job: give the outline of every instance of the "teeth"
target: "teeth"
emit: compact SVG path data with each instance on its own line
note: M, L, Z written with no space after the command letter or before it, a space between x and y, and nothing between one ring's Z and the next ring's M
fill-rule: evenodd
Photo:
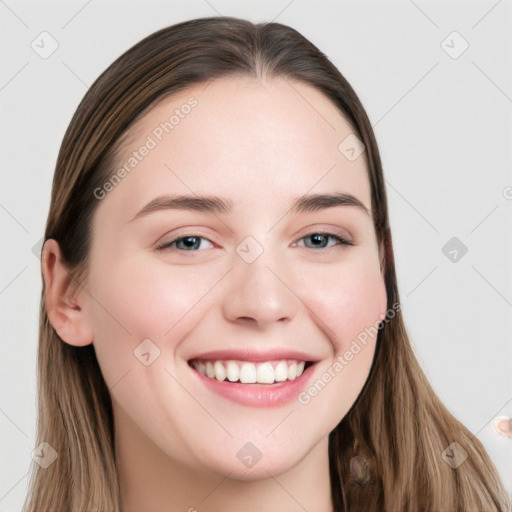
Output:
M274 371L275 381L280 382L284 381L287 379L288 373L288 367L285 361L280 361L276 366L275 370Z
M214 368L215 376L218 381L222 381L225 380L226 376L226 370L220 361L216 361L214 364Z
M212 363L208 361L206 364L206 375L210 378L214 378L215 376L215 375Z
M305 361L286 361L284 360L271 362L255 363L231 360L227 361L203 361L195 360L191 363L200 373L208 377L222 382L227 379L230 382L240 382L244 384L260 383L261 384L272 384L276 382L283 382L287 380L293 380L302 375L305 367Z
M198 362L196 367L201 374L206 375L206 368L204 363Z
M266 383L270 384L274 383L274 370L270 363L263 363L258 366L257 371L256 381L259 383Z
M227 376L227 377L230 382L234 382L238 381L240 372L239 366L233 361L228 361L226 366Z
M297 365L296 363L292 363L292 364L288 366L288 380L294 380L297 376Z
M241 366L240 371L239 378L240 382L245 384L250 383L256 383L257 378L257 374L255 365L251 363L246 363Z

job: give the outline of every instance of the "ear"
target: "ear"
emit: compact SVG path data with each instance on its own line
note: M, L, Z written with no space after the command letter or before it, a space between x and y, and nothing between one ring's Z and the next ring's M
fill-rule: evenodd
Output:
M85 346L93 343L93 335L83 307L86 299L85 290L78 285L72 278L72 274L63 262L59 245L54 239L48 239L43 246L41 265L44 283L44 299L46 311L50 322L61 339L72 346Z

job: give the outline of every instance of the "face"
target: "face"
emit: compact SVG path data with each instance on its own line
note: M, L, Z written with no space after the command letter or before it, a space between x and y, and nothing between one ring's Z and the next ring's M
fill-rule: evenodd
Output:
M131 127L130 140L118 160L118 179L97 192L99 204L94 216L86 301L83 310L92 331L95 350L104 378L111 391L118 429L132 427L178 464L248 479L279 473L298 464L335 428L354 402L367 379L375 348L375 338L367 334L385 314L386 296L370 209L370 190L364 153L354 160L346 157L337 146L354 131L332 103L318 91L304 84L278 79L263 81L233 77L193 87L162 102ZM322 201L306 197L326 194Z

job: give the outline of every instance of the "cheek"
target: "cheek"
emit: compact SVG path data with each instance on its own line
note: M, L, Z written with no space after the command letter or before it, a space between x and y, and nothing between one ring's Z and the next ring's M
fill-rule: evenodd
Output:
M90 317L94 332L94 343L97 356L107 384L113 383L129 369L140 371L140 362L136 359L140 345L144 340L144 353L151 352L151 358L160 353L153 366L165 366L173 360L173 353L178 340L191 328L190 323L196 318L196 314L201 308L201 302L222 275L221 271L205 267L201 268L182 265L171 268L162 262L149 262L135 258L126 258L114 265L106 265L106 258L90 272L90 288L92 300L90 304Z
M359 336L364 339L364 333L378 325L385 308L385 290L379 267L373 262L368 262L362 259L316 272L315 277L307 287L305 295L305 302L321 321L336 353L343 352L349 348L351 342Z
M97 276L93 288L95 295L101 299L102 305L95 312L95 325L110 324L115 321L134 334L160 338L175 326L193 309L215 284L217 273L215 269L194 267L184 265L171 267L160 261L145 261L141 258L126 259L119 263L108 274L104 280Z
M304 392L299 395L299 403L309 408L311 414L328 416L328 429L332 430L346 414L354 403L368 377L374 355L379 324L385 311L385 288L378 266L361 261L337 267L336 274L317 272L311 287L307 291L307 305L318 317L332 348L332 358L321 363L316 378Z

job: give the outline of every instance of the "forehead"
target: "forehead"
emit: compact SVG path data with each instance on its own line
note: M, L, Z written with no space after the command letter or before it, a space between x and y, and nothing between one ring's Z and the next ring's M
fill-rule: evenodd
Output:
M335 105L318 90L304 83L276 77L268 81L242 77L232 77L196 85L161 101L130 128L126 142L119 154L116 169L126 168L122 181L107 197L100 207L114 207L123 203L139 206L163 193L215 194L232 198L241 205L260 204L270 197L283 202L309 192L320 193L335 190L354 194L370 209L370 193L364 153L355 160L349 160L340 149L340 143L353 135L354 130Z

